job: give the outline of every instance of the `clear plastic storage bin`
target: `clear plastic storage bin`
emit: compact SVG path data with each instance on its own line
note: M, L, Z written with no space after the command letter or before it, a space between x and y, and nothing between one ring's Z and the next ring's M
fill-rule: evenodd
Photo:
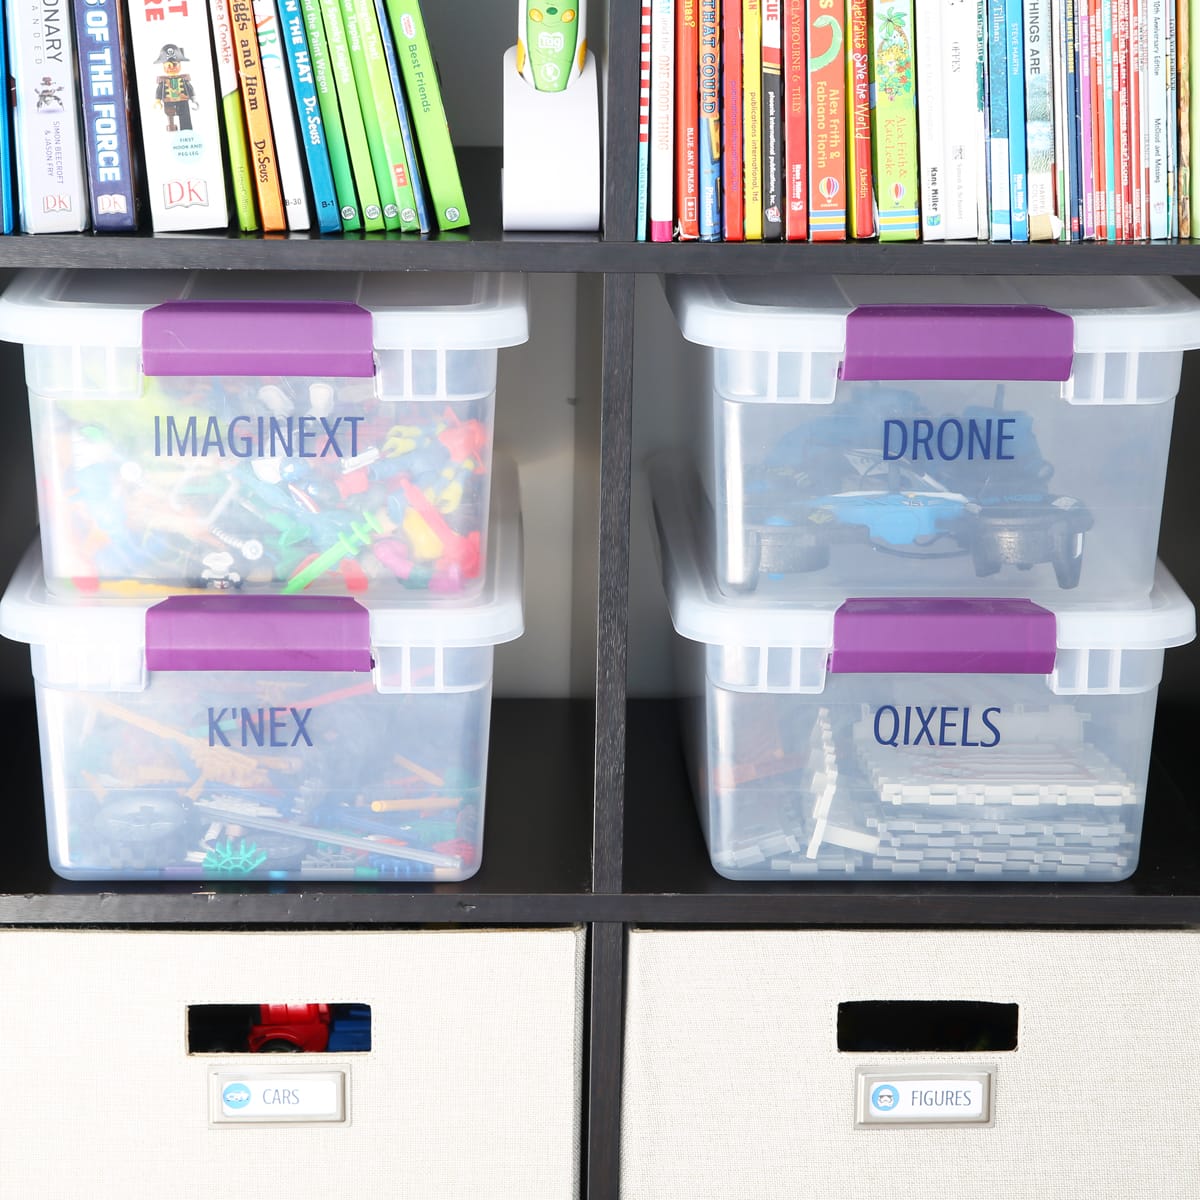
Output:
M1152 586L1172 414L1184 350L1200 345L1200 302L1173 280L1152 278L820 277L668 278L666 292L686 339L706 347L710 418L698 420L697 457L713 512L717 580L725 593L758 592L781 596L962 593L1049 598L1065 592L1088 600L1142 599Z
M0 634L30 643L36 690L51 864L65 878L462 880L477 871L481 851L494 646L522 633L520 526L515 469L499 461L492 516L493 543L482 590L475 598L420 595L377 597L185 595L164 600L54 597L46 592L37 546L27 555L0 604Z
M667 595L676 632L689 771L713 865L720 874L737 879L890 878L1115 880L1131 875L1137 863L1155 707L1164 649L1194 637L1194 609L1160 563L1151 595L1137 603L1087 606L1060 596L1042 606L1014 598L872 598L785 605L760 597L723 597L701 547L687 474L675 462L655 468L654 495Z
M468 593L478 590L485 568L497 349L527 340L526 288L522 276L409 273L125 272L22 272L0 299L0 338L24 344L47 586L55 593L149 595L185 589L343 593L385 588Z

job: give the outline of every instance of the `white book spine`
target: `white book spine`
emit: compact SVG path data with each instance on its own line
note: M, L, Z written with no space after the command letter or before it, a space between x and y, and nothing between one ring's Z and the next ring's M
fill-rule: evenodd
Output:
M252 0L261 60L288 229L292 231L308 230L311 225L311 215L307 197L306 171L298 135L296 114L292 94L286 47L282 38L277 0Z
M1054 176L1055 161L1054 62L1050 0L1024 0L1025 113L1026 125L1026 190L1031 240L1056 240L1062 230L1057 214Z
M943 183L944 237L948 239L976 238L979 232L977 194L977 184L982 131L982 115L977 106L978 85L977 62L979 40L977 3L973 0L943 0L941 33L942 89Z
M674 87L674 14L672 0L654 0L652 23L651 97L650 106L650 189L649 212L652 241L670 241L673 233L674 135L673 103Z
M157 232L223 228L229 223L219 119L221 99L213 66L209 15L205 4L182 0L174 4L129 5L130 45L140 117L143 158L153 227Z
M945 188L946 154L944 126L942 32L942 7L939 2L922 6L916 26L916 66L917 80L918 156L920 180L920 213L922 238L926 241L945 239Z
M1167 76L1170 69L1169 27L1167 10L1168 0L1148 0L1149 50L1148 70L1143 73L1149 108L1145 110L1149 134L1148 181L1150 220L1148 235L1154 239L1170 237L1170 215L1168 205L1168 179L1170 171L1168 148L1170 127L1167 115L1170 89Z
M77 232L87 228L89 214L80 123L80 106L75 83L76 67L69 0L13 0L6 5L11 62L21 227L25 233Z
M1070 240L1069 190L1072 185L1072 174L1069 154L1067 88L1067 48L1065 0L1051 0L1051 21L1054 69L1053 81L1054 143L1054 176L1055 210L1060 220L1059 238L1063 240Z
M1169 223L1169 238L1179 238L1178 169L1178 68L1176 20L1177 10L1174 0L1166 0L1167 14L1168 61L1167 138L1167 188Z

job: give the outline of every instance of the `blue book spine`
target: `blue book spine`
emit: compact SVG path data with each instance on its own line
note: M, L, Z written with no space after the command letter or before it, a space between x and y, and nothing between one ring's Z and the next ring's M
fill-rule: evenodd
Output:
M401 135L408 164L420 234L429 234L435 227L428 194L401 75L398 57L387 14L386 0L374 0L385 60L387 64L396 107Z
M132 232L137 225L135 175L129 121L122 13L118 0L73 0L88 191L90 196L93 228L97 232Z
M1008 243L1012 236L1011 230L1008 93L1008 44L1005 0L989 0L988 18L989 144L989 168L991 241Z
M1066 68L1067 138L1067 149L1070 166L1069 223L1068 240L1075 241L1081 240L1083 231L1081 128L1081 116L1078 93L1078 63L1079 45L1075 0L1066 0L1065 12L1066 32L1065 64Z
M720 101L720 36L718 0L700 0L699 55L699 181L700 185L699 224L700 240L715 241L721 238L720 196L721 192Z
M0 119L0 233L7 234L13 233L15 225L14 182L12 172L12 156L13 150L11 142L10 120L6 103L3 119ZM6 22L0 14L0 80L7 81L9 77L6 38Z
M281 16L286 35L289 68L293 86L293 98L306 157L318 224L321 233L340 233L342 226L309 52L304 16L299 0L281 0Z
M1025 126L1024 19L1022 0L1006 0L1007 26L1009 155L1010 185L1011 239L1015 242L1029 241Z

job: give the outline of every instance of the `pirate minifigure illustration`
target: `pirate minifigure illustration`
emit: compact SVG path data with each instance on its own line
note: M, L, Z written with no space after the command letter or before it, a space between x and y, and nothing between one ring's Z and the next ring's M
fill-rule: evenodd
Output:
M174 44L164 44L155 63L163 68L158 76L155 97L157 106L163 109L167 117L167 131L192 130L190 110L198 107L189 75L183 71L182 64L188 61L182 47Z
M63 104L62 100L63 86L54 84L54 80L48 76L43 76L39 85L35 86L36 100L36 108L39 112L63 112Z

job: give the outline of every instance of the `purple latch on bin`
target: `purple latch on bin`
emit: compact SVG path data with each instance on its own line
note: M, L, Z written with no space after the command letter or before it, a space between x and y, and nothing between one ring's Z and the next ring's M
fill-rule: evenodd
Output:
M839 374L843 380L938 380L1063 381L1070 377L1073 361L1073 319L1069 316L1041 306L931 305L868 305L855 308L847 317L845 357Z
M370 377L374 375L372 314L350 302L313 302L171 301L147 310L143 315L142 336L143 373L148 376L251 376Z
M1050 674L1054 670L1056 651L1056 619L1053 613L1025 599L981 598L866 598L846 600L834 614L834 646L828 662L832 673Z
M372 670L369 612L350 597L181 595L167 598L146 611L146 665L152 671L237 671L364 672Z

